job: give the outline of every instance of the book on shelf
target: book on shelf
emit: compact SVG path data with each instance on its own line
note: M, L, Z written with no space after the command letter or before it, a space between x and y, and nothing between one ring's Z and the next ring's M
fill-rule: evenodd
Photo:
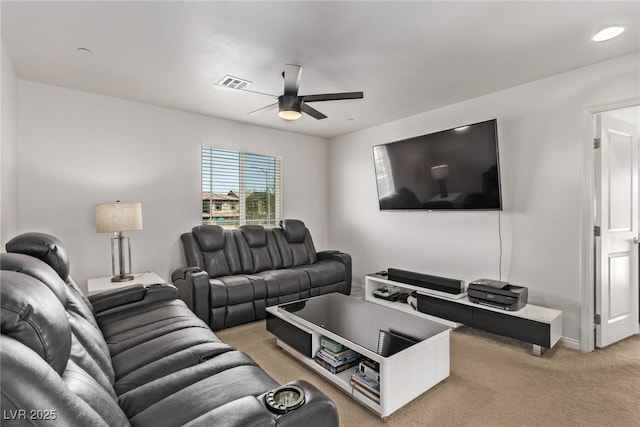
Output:
M372 379L379 382L380 378L380 376L379 371L366 364L364 359L359 362L358 369L359 372Z
M379 393L375 393L364 387L359 383L358 383L351 379L350 383L352 388L352 394L354 392L353 391L357 391L372 400L377 403L380 403L380 397Z
M380 386L379 382L365 375L358 371L356 371L351 375L351 380L357 383L371 391L371 392L379 394L380 390Z
M323 336L322 335L320 343L321 347L323 347L335 353L339 353L346 348L341 344L327 337Z
M348 360L361 356L353 350L349 349L344 350L339 353L334 353L326 348L322 348L318 350L318 354L320 354L328 361L332 361L337 363L341 361Z
M368 358L364 357L362 360L362 363L374 370L378 372L379 372L380 368L380 366L379 362L377 362Z
M326 369L330 372L334 374L342 372L358 364L358 358L350 361L346 361L336 366L329 363L321 358L317 356L314 359L316 363Z
M335 360L328 357L321 352L317 351L316 357L326 362L330 365L336 367L340 366L344 364L350 364L354 365L358 363L360 359L360 355L356 353L351 357L347 359L341 360Z

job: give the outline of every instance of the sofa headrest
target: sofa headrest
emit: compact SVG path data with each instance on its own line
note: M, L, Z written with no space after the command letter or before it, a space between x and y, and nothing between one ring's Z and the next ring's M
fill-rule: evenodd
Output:
M285 219L280 221L280 225L284 232L286 238L289 243L301 243L304 241L306 234L306 226L302 221L294 219Z
M71 348L71 331L66 311L63 306L48 287L37 279L26 274L14 271L0 271L0 277L1 333L11 337L29 347L44 359L59 374L63 373L68 362Z
M245 225L240 227L239 227L241 231L249 246L250 247L263 247L267 245L267 240L266 231L264 227L259 225Z
M217 225L204 225L193 227L192 231L202 251L216 251L222 249L225 243L225 238L224 229Z
M66 251L59 240L53 236L43 233L32 232L19 235L10 240L6 245L7 252L25 254L40 259L53 268L65 283L68 279L70 270L69 259Z
M66 289L66 285L56 271L44 262L31 256L18 253L2 253L0 256L0 269L4 271L13 271L23 273L40 281L50 289L64 307L66 306L67 298Z

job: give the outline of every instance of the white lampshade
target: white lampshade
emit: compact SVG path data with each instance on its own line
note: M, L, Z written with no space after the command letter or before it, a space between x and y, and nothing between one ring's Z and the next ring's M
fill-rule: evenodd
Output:
M95 211L96 233L112 233L126 231L143 230L142 221L141 203L114 203L112 204L99 204L95 206Z
M431 174L433 179L440 180L447 178L449 173L448 166L448 165L444 164L446 165L442 165L431 167Z

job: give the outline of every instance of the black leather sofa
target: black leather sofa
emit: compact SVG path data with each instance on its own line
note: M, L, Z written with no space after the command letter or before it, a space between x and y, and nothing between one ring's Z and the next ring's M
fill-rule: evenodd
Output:
M265 307L333 292L341 292L348 295L351 291L351 255L337 251L326 251L316 252L310 233L303 222L295 219L281 220L280 227L267 229L257 225L242 226L235 230L226 230L216 225L195 226L191 232L180 235L188 266L172 272L172 282L179 290L180 296L194 312L214 330L218 330L267 317Z
M7 243L7 253L0 254L1 327L0 344L0 378L2 425L121 426L338 426L338 415L333 402L309 383L298 381L288 384L304 391L305 399L303 405L287 413L273 412L266 407L264 395L280 386L248 356L224 343L177 298L177 290L171 285L132 286L86 298L71 277L66 253L55 238L41 233L27 233Z

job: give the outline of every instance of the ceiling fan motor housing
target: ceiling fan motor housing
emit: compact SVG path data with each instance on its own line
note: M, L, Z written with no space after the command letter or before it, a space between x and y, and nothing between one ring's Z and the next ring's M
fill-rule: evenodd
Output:
M301 97L293 95L282 95L278 97L278 101L279 111L293 111L300 112L301 110L300 106L302 101Z

